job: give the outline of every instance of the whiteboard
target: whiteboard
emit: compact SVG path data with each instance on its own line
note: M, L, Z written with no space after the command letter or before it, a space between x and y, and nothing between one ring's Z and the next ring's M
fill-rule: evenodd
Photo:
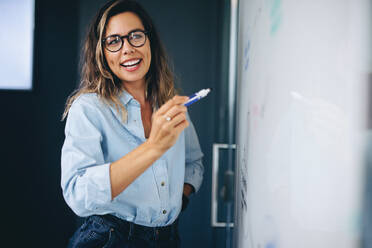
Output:
M358 247L361 230L361 196L363 184L363 137L366 129L368 96L367 91L368 74L370 66L369 0L241 0L239 4L237 99L237 164L235 236L235 247L253 248L347 248Z

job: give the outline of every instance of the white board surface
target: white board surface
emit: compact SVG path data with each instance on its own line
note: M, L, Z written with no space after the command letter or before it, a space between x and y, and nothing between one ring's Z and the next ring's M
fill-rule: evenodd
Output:
M240 0L239 5L238 71L238 99L236 212L235 247L253 248L349 248L358 247L361 230L361 195L363 184L363 138L367 116L367 86L370 61L370 41L369 32L370 6L368 0Z

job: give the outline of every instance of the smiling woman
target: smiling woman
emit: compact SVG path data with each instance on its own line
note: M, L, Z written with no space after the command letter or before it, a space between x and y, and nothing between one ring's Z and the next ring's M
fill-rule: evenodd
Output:
M98 13L91 25L84 46L83 55L82 80L78 89L68 98L63 118L67 117L65 132L66 136L62 151L62 175L61 184L66 202L78 216L88 217L70 240L69 247L179 247L180 243L178 231L178 215L187 205L189 195L200 188L203 175L202 154L196 133L183 104L187 101L189 97L177 96L174 86L173 75L168 65L165 53L151 19L139 4L131 0L109 1Z
M108 22L106 29L104 41L104 47L106 48L104 51L105 57L111 70L123 83L126 89L134 87L143 84L142 80L144 79L146 74L149 69L151 61L151 50L149 41L146 42L146 36L144 28L140 19L137 15L132 12L124 12L112 17ZM123 42L125 37L128 42Z

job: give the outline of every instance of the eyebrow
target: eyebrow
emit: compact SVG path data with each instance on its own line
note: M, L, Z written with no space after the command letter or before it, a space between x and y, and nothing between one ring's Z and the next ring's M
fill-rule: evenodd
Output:
M135 28L137 29L133 29L129 31L126 35L128 35L133 32L137 31L141 31L145 32L145 30L140 28ZM121 34L115 33L116 34L111 34L106 36L107 39L107 37L116 36L123 36Z

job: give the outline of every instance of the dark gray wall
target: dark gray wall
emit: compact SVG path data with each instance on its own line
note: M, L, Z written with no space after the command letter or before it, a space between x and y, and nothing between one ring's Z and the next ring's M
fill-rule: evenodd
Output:
M59 1L41 0L36 0L36 13L34 59L34 87L32 91L0 91L0 105L2 106L0 128L2 132L0 142L2 173L1 213L2 217L2 243L12 247L65 247L68 237L72 234L75 218L64 202L60 188L60 151L63 140L64 123L60 121L66 98L75 84L77 71L77 59L76 48L78 40L78 6L76 1L72 0ZM15 50L13 56L17 56Z

